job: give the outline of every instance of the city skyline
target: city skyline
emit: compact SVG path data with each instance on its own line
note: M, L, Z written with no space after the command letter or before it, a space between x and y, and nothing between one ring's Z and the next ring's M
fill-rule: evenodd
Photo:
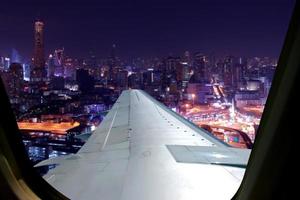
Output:
M34 54L30 62L15 62L21 58L17 50L13 49L11 58L0 55L0 73L19 122L23 120L30 121L29 127L39 121L50 121L44 115L55 114L60 116L57 120L73 121L77 113L98 114L109 109L123 91L130 89L143 90L185 118L213 134L220 139L240 148L251 148L270 88L277 64L278 56L269 57L265 54L253 57L241 55L241 52L224 54L221 58L218 52L199 51L188 49L172 55L163 53L159 59L137 59L129 62L119 56L118 47L115 43L111 44L108 54L100 60L96 52L87 51L84 59L76 57L70 57L69 50L63 47L50 49L48 54L45 50L45 46L51 44L47 38L46 30L53 31L58 29L47 25L47 21L39 17L30 26L33 31L31 36ZM64 119L65 110L73 115L72 119ZM98 122L88 123L79 120L81 124L97 126ZM72 106L67 106L68 101L73 101ZM32 110L38 105L37 112ZM154 51L155 55L162 53ZM220 129L224 131L220 136ZM179 49L180 45L173 50ZM57 104L57 100L62 102ZM36 114L40 115L37 119Z
M174 56L181 55L185 51L210 53L235 55L248 57L261 56L278 57L291 13L294 1L282 1L278 0L270 2L265 1L256 2L250 1L242 4L234 1L229 1L225 4L220 2L220 7L205 1L198 3L162 3L154 2L150 5L137 3L105 2L100 3L92 2L83 6L79 2L71 5L63 3L56 5L55 1L32 5L22 3L18 5L5 4L0 9L1 21L0 44L1 42L0 54L7 54L13 48L17 49L24 59L33 57L32 34L32 26L38 15L45 23L45 49L46 55L50 53L55 49L64 47L70 56L82 58L88 56L88 52L92 51L100 58L108 58L112 43L117 45L117 55L124 59L130 59L134 57L160 57L172 54ZM78 23L71 23L75 19ZM24 16L24 12L30 13Z

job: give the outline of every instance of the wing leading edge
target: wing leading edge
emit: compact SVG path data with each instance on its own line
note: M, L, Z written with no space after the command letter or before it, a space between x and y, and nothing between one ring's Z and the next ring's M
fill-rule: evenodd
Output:
M162 199L230 199L238 189L243 176L250 152L249 150L234 149L209 135L155 100L143 91L137 90L128 90L123 92L100 125L77 154L51 159L41 162L37 166L52 164L58 164L55 168L51 170L44 177L49 183L68 197L72 199Z

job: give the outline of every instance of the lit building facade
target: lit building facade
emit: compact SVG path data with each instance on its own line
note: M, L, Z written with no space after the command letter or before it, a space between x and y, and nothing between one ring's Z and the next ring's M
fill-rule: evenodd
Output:
M34 26L34 53L33 64L33 68L31 72L31 81L35 81L33 82L39 81L43 81L46 77L45 61L44 54L44 22L40 20L36 20Z

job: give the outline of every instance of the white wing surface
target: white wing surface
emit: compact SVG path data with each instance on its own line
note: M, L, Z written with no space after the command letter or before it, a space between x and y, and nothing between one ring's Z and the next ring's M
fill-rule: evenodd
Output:
M71 199L80 199L84 200L93 199L116 200L178 200L185 199L189 200L198 199L231 199L238 188L242 179L248 159L250 151L232 148L209 135L155 100L143 91L137 90L128 90L123 92L109 113L78 153L41 162L37 166L52 164L58 164L55 168L51 170L44 177L51 185Z

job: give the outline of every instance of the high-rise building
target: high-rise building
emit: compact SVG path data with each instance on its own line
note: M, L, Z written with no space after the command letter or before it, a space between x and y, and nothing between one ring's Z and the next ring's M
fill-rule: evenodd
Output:
M0 56L0 72L3 71L4 71L4 57Z
M174 74L176 73L176 69L179 64L180 66L180 57L175 57L169 56L166 60L166 68L167 74Z
M34 24L34 53L33 64L33 68L31 72L31 80L34 81L43 81L43 80L46 76L45 62L44 53L44 38L43 40L44 34L44 22L40 20L36 20Z
M87 94L93 92L94 88L94 81L93 77L89 74L88 70L84 69L78 69L76 72L76 81L78 82L79 88L83 94Z
M3 66L5 71L7 71L8 70L11 63L10 58L8 57L3 57Z
M247 65L246 59L234 57L232 56L226 56L223 66L223 77L224 85L232 88L233 89L238 89L242 87L240 86L243 86L245 78L246 69L246 65Z
M17 103L18 99L21 95L23 83L24 83L23 78L23 68L21 64L19 63L12 63L10 66L9 70L6 74L6 78L4 77L5 84L7 93L8 93L11 103Z
M132 73L132 74L128 76L128 87L134 89L140 89L141 85L140 83L141 81L141 73Z
M205 56L201 53L195 53L194 59L194 63L193 67L194 71L194 81L200 83L202 83L206 81L205 78L206 80L205 74L206 76L206 63Z
M70 78L74 80L76 79L76 64L75 60L70 57L65 57L64 62L64 77L66 78Z
M116 84L119 89L124 90L122 89L127 89L128 87L128 72L125 70L121 70L123 71L119 71L117 74L116 79Z
M193 65L192 64L192 60L191 55L189 51L185 51L183 57L183 59L182 59L184 63L185 63L189 66Z
M223 70L223 74L224 78L223 76L224 85L229 87L233 87L235 83L234 80L233 72L234 67L234 63L233 58L232 56L226 56L226 57L224 61Z
M117 65L116 52L116 45L114 44L113 43L111 53L109 58L108 61L109 71L108 75L108 79L111 81L115 79L115 73L116 69L115 69Z
M27 62L23 64L23 73L24 77L23 77L25 81L30 81L30 63Z
M19 53L16 49L13 48L12 51L11 56L10 60L11 58L11 63L21 63L21 57Z
M180 57L176 57L170 56L165 60L165 75L163 75L163 78L166 85L167 86L169 87L171 82L173 81L177 81L177 79L179 79L181 75L177 74L180 70L182 66L181 65L180 61L181 61Z
M60 49L56 49L54 53L54 75L57 76L64 76L64 48Z
M54 62L54 58L52 54L50 54L48 58L47 65L47 75L50 79L51 78L54 76L55 68Z
M89 56L87 60L86 58L87 67L91 69L96 69L98 65L97 58L94 51L90 51L89 54Z

